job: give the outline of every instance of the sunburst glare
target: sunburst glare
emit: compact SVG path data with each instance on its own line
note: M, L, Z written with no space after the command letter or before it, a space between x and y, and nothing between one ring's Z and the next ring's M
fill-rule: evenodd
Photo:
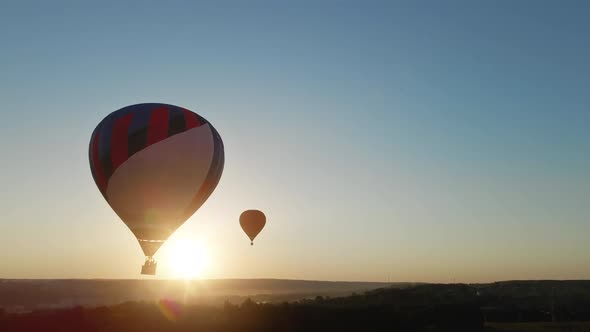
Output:
M169 273L175 278L192 279L201 277L209 265L209 256L205 248L198 242L189 239L179 238L172 241L166 251L165 264Z

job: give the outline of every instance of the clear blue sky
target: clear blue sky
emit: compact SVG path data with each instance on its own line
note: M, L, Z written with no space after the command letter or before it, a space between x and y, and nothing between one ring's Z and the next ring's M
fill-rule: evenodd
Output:
M191 1L84 2L2 1L0 7L0 278L137 278L143 258L135 239L102 198L92 179L87 158L88 139L97 123L107 114L126 105L143 102L163 102L183 106L202 114L219 130L226 147L226 167L220 183L210 200L173 235L191 238L206 247L213 261L204 277L264 277L344 280L488 281L501 279L590 278L590 3L586 1L248 1L199 3ZM240 211L254 207L266 212L269 222L252 249L237 223Z

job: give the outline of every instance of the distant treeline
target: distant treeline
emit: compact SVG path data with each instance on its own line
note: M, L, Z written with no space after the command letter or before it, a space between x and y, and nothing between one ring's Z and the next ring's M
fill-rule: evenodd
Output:
M590 321L590 281L511 281L482 285L474 287L485 318L488 322L527 322L550 321L564 322L571 321Z

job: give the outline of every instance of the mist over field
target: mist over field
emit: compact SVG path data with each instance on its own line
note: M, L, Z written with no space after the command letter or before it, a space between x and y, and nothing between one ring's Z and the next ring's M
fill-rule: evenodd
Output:
M381 287L404 287L412 284L410 283L342 282L310 281L267 279L184 280L101 280L83 279L61 280L22 280L0 279L0 307L9 312L24 312L47 308L64 308L78 306L96 306L117 304L130 301L139 301L156 302L161 299L175 300L183 303L219 306L226 301L233 303L241 303L248 297L257 302L275 302L292 301L319 296L328 296L333 297L349 295L354 292L362 292Z

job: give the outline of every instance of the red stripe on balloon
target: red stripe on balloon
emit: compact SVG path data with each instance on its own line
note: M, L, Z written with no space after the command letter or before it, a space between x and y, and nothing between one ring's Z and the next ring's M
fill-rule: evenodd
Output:
M99 134L98 130L93 139L92 144L92 162L94 173L98 188L104 195L106 187L106 183L104 175L99 158L99 149L98 144L100 136L100 132Z
M114 124L111 139L111 153L112 167L113 171L117 169L120 165L128 159L128 129L132 120L133 112L118 119Z
M186 130L196 127L200 126L201 124L196 114L188 110L184 109L181 110L185 113L184 114L186 126Z
M159 107L161 108L154 109L151 114L148 128L147 137L147 146L158 142L168 137L169 117L169 110L165 107Z

